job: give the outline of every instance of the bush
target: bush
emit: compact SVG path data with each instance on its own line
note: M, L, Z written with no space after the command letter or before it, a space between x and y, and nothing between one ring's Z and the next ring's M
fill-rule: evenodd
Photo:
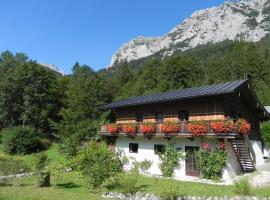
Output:
M159 166L159 167L161 171L163 176L167 177L171 177L173 175L174 171L174 169L178 166L180 159L181 161L184 157L184 155L179 153L175 147L171 144L167 145L166 146L164 152L159 154L159 158L161 162Z
M103 183L108 179L114 176L118 173L121 172L121 166L122 168L121 162L115 155L112 151L108 149L108 148L105 142L97 143L95 141L91 141L83 152L77 156L77 162L78 168L87 181L90 189L93 191L95 191L101 188Z
M37 181L37 186L40 187L49 187L50 185L50 173L49 171L45 169L48 163L48 158L46 154L42 153L37 153L34 158L34 165L36 173Z
M179 196L183 196L183 194L181 194L180 188L178 186L171 184L162 184L161 190L159 191L159 195L161 199L166 200L177 200Z
M226 164L227 156L225 151L221 149L218 149L212 150L208 148L204 148L196 152L197 164L199 169L201 173L202 178L216 180L221 178L222 174L223 168Z
M251 194L251 186L247 177L245 177L234 181L235 192L238 194L242 195L246 195L246 196Z
M133 195L137 192L139 188L138 187L138 179L139 173L138 168L134 167L129 173L124 173L120 175L119 179L119 183L120 191L125 195Z
M13 154L27 154L40 151L44 149L44 145L42 143L41 137L39 132L37 132L31 127L16 127L12 128L8 128L1 131L2 137L3 149L6 153Z
M10 158L1 158L0 156L0 176L3 175L8 175L21 173L25 172L29 172L30 170L28 166L21 160L14 159Z

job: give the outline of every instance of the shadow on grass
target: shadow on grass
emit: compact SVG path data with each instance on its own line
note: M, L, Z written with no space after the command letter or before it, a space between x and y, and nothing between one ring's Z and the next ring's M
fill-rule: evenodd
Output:
M57 187L63 189L78 188L82 186L77 184L76 184L72 182L66 182L68 183L57 184Z

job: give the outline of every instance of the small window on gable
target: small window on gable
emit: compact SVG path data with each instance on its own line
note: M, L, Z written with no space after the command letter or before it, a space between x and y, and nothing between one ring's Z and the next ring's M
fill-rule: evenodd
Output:
M164 114L161 112L157 112L155 118L156 116L156 122L159 123L163 123L164 119Z
M129 143L129 152L132 153L138 153L138 145L139 147L138 143Z
M136 122L141 123L139 122L143 122L143 113L136 113Z
M182 110L178 112L178 117L180 121L188 121L189 119L189 114L187 110Z
M155 144L154 147L154 153L157 154L162 154L165 150L165 145L157 144Z

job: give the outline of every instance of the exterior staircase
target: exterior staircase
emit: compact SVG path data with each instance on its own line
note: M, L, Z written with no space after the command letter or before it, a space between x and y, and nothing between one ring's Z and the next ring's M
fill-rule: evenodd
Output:
M238 160L241 166L244 173L252 172L255 171L255 166L254 159L252 159L251 153L249 150L248 146L244 140L244 138L236 138L231 140L231 143L233 147Z

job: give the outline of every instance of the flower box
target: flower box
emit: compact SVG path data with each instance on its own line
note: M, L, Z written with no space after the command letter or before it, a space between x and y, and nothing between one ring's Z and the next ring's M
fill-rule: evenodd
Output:
M178 122L174 121L166 121L168 122L164 122L161 126L161 130L164 134L169 135L177 135L181 130L180 124Z
M187 126L187 128L188 132L189 132L195 136L205 136L208 132L208 125L206 121L192 121L194 122L189 122Z
M123 125L123 132L127 135L131 136L135 136L136 134L136 124L127 124Z
M155 124L150 122L146 123L144 123L140 125L140 129L141 133L145 135L146 136L152 136L155 132Z
M108 124L107 129L108 127L108 132L112 135L116 135L118 132L118 128L116 123L110 123L112 124Z
M229 120L216 120L218 121L211 122L211 127L213 132L217 134L224 133L232 133L234 130L234 125L233 121Z
M235 122L235 129L238 133L245 134L249 134L251 129L251 127L249 123L244 119L241 118L239 119Z

